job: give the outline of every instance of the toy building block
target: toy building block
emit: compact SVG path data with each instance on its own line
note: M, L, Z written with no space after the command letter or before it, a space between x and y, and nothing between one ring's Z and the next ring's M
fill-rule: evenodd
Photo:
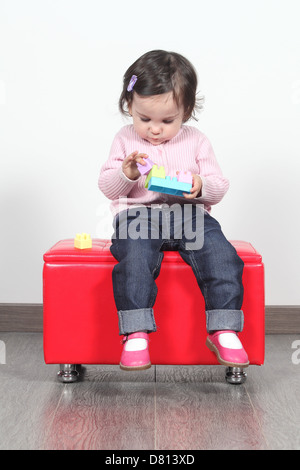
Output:
M83 249L92 248L92 240L90 235L86 233L78 233L75 238L74 241L74 247L79 249Z
M192 185L192 173L189 171L180 171L177 177L179 182L187 183Z
M192 187L192 183L179 182L176 177L170 178L172 177L168 176L164 179L152 176L148 183L148 190L179 196L183 196L185 193L189 193Z
M161 179L165 179L165 170L163 166L158 167L157 165L153 165L153 166L148 175L145 182L145 188L149 187L148 186L148 183L152 177L160 178Z
M141 175L147 175L151 170L154 164L150 159L151 158L146 158L148 159L144 159L144 160L146 164L147 165L143 165L139 163L137 163L138 170L140 171Z

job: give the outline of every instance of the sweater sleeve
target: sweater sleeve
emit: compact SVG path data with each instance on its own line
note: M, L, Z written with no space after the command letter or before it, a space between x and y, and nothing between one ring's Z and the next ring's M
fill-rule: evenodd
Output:
M131 180L126 177L122 170L122 164L127 155L126 154L125 147L121 131L115 137L113 141L108 159L101 169L98 181L98 187L108 199L114 200L122 196L127 196L138 180Z
M200 141L199 151L197 157L197 161L199 169L199 176L201 177L203 185L202 187L201 196L197 198L197 200L207 206L214 205L221 201L228 190L229 186L229 182L227 178L224 177L216 158L211 144L207 137L202 134Z

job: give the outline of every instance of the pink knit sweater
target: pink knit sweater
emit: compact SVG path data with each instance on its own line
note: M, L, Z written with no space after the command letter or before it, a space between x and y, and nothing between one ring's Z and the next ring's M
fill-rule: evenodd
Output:
M210 142L204 134L194 127L183 125L178 133L173 139L156 146L139 137L135 131L133 125L126 125L118 132L113 141L109 157L101 169L98 185L107 198L112 200L111 208L114 215L121 211L135 205L169 204L200 203L204 205L204 209L210 212L211 206L218 203L228 190L229 182L222 174ZM191 200L180 197L150 191L144 187L146 176L142 176L134 181L127 178L122 171L122 163L124 159L136 150L149 156L152 161L159 166L164 166L166 175L175 176L177 170L189 171L200 176L203 182L201 196Z

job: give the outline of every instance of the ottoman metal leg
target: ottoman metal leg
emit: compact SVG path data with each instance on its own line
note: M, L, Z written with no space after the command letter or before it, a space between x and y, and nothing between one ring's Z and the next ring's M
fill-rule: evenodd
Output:
M244 368L236 367L230 367L226 368L226 373L225 377L227 382L231 384L242 384L246 381L247 377L246 371L245 373L243 369Z
M77 381L79 377L79 373L76 369L76 367L80 367L79 365L73 364L60 364L60 370L57 375L59 380L60 381L64 383L70 383L75 382Z

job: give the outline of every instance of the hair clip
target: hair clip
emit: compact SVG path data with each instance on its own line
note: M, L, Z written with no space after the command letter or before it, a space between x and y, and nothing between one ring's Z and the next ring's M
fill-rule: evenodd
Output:
M132 91L135 84L137 80L137 76L136 75L132 75L131 79L130 80L129 84L127 88L127 91L130 92Z

